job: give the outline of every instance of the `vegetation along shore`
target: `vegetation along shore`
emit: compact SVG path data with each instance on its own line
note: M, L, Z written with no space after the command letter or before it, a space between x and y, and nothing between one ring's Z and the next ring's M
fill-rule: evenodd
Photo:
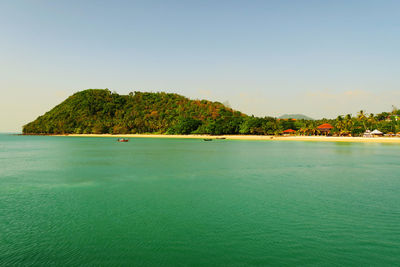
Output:
M320 140L316 138L308 138L321 135L332 136L346 136L350 139L338 139L356 141L355 137L362 137L369 130L378 129L381 134L393 137L400 134L400 110L394 107L391 112L384 112L377 114L367 114L362 110L355 117L349 114L332 119L280 119L272 117L260 117L250 116L226 106L221 103L204 100L191 100L181 95L169 93L157 93L135 92L125 95L114 93L107 89L88 89L74 94L58 105L35 120L23 126L23 134L88 135L110 134L119 135L132 134L136 136L143 134L157 134L161 137L167 135L189 135L193 137L197 135L234 135L228 139L281 139L276 135L286 135L285 140ZM383 138L369 138L368 140L380 140ZM265 137L249 137L248 135ZM393 141L398 138L388 138Z

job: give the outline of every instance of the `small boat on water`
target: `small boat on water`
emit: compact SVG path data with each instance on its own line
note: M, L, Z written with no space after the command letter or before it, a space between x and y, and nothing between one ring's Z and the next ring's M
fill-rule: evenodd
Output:
M117 141L120 142L127 142L130 140L123 138L118 138Z
M202 140L206 141L212 141L212 139L210 138L207 138Z
M216 137L216 139L218 139L223 140L227 138L225 137Z

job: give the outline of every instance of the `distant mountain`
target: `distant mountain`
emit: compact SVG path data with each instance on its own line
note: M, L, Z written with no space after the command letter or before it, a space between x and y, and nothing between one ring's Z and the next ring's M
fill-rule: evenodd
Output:
M280 115L279 119L294 119L298 120L302 119L307 120L314 120L314 119L302 114L285 114L281 116Z

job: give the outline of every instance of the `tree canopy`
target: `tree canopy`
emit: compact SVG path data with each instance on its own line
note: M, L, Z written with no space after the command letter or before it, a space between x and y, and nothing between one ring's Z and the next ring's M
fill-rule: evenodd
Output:
M139 133L158 133L181 134L199 133L216 134L226 134L236 132L246 115L227 107L220 103L203 100L191 100L178 94L162 93L133 92L128 95L121 95L112 92L107 89L89 89L74 94L48 112L23 127L23 134L44 134L91 133L100 134L107 133L116 134Z
M384 133L395 133L400 132L400 112L395 106L391 112L384 112L374 115L360 111L356 117L349 114L345 116L339 116L335 119L327 119L315 120L290 118L280 119L269 117L261 117L249 116L217 102L213 102L205 100L191 100L181 95L170 93L163 93L133 92L126 95L120 95L107 89L88 89L74 94L52 109L32 122L23 126L23 134L118 134L152 133L169 134L212 134L216 135L227 134L275 135L289 129L295 130L298 135L313 135L320 134L318 126L324 123L329 123L334 127L329 134L360 136L368 129L378 129Z

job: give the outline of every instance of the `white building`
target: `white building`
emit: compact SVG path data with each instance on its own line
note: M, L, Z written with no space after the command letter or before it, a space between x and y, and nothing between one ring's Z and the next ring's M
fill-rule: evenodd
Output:
M382 136L383 134L383 133L376 129L375 130L371 132L371 135L375 137L378 136Z

